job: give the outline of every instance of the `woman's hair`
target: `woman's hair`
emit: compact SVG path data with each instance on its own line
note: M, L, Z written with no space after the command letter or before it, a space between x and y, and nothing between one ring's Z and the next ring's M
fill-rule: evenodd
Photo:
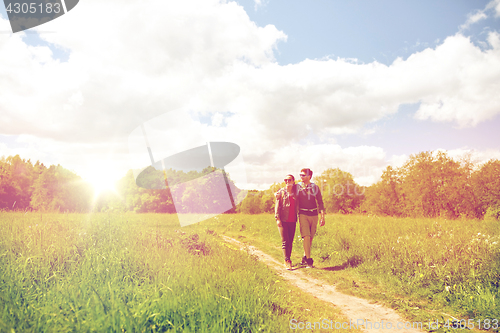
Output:
M295 180L295 179L293 175L290 174L285 177L286 178L291 177L294 182Z

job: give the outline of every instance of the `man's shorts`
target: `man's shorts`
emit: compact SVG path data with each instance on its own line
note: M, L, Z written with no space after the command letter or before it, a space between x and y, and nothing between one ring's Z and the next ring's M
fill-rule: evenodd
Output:
M316 232L318 221L318 215L312 216L305 215L303 214L299 214L299 220L301 236L303 238L307 236L314 237Z

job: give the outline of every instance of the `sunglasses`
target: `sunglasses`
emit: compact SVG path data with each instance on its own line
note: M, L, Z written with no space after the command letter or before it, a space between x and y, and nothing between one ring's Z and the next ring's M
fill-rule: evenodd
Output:
M300 174L300 177L306 177L308 175L304 174Z
M291 179L284 179L285 182L292 182L295 180Z

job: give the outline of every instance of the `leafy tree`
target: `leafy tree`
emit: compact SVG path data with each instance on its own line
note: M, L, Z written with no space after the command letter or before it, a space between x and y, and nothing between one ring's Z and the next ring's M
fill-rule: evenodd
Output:
M275 198L274 194L271 190L267 190L262 193L260 197L260 201L259 210L262 213L274 213Z
M367 212L379 215L398 216L404 215L404 198L402 193L401 176L400 178L398 172L389 165L382 175L381 180L377 183L367 188L365 195L366 200L362 203L361 210Z
M462 216L474 216L475 212L474 204L475 200L470 182L470 172L468 165L459 163L448 157L446 153L440 151L435 155L431 152L424 152L410 156L410 158L400 170L403 198L405 205L405 212L407 216L415 216L432 217L443 216L449 218L456 218Z
M20 158L18 154L15 156L10 156L1 160L0 161L0 208L9 209L25 209L29 207L31 195L32 195L32 187L36 174L33 166L29 160L27 161Z
M448 218L457 218L462 216L471 217L477 216L477 202L472 186L472 165L469 160L455 161L444 152L422 152L415 155L411 155L408 161L399 169L387 168L379 182L371 186L367 192L367 198L362 210L377 214L399 216L432 217L442 216Z
M89 185L82 181L80 177L59 165L56 166L52 165L47 169L45 169L35 181L33 187L33 193L30 204L33 208L38 210L59 211L87 211L91 208L92 191Z
M274 214L275 205L276 197L275 199L275 194L279 189L284 187L286 186L284 182L280 183L273 183L268 190L260 191L259 194L260 201L259 208L259 212L262 213L270 213Z
M250 190L247 195L245 199L237 206L237 212L243 213L246 214L257 214L261 213L261 209L260 204L261 198L258 190Z
M331 168L326 170L319 176L314 178L315 182L320 188L322 192L323 201L327 212L339 212L343 214L353 213L360 205L364 198L364 188L360 187L354 180L352 175L337 168L333 169Z
M119 195L109 195L104 198L105 203L100 203L100 210L104 210L115 209L127 211L132 211L140 213L146 212L165 213L175 213L175 208L169 190L165 186L165 181L163 172L159 172L151 167L146 173L146 177L142 179L141 185L152 187L153 189L144 188L137 185L133 172L133 170L129 170L125 176L117 182L117 191Z
M473 191L478 201L477 208L477 214L482 217L490 207L496 207L500 206L500 160L491 160L480 167L481 168L472 175Z
M275 193L281 188L285 186L284 182L280 183L273 183L269 189L263 191L251 190L237 207L237 212L248 214L270 213L274 214L275 204Z
M15 185L13 182L11 170L11 166L5 161L0 161L0 208L5 209L10 209L14 206L19 189Z

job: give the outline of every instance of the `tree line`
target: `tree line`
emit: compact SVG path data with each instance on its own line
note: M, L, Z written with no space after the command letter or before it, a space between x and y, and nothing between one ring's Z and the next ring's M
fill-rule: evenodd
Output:
M116 183L116 191L109 191L102 193L95 193L91 185L74 173L59 165L47 167L38 161L34 164L29 160L24 160L18 155L0 159L0 210L30 210L55 212L128 211L143 213L149 212L158 213L176 213L176 209L186 209L192 213L220 213L223 199L227 197L228 189L219 185L229 183L230 191L237 197L242 191L236 187L228 174L223 173L217 169L208 167L203 170L186 172L175 170L158 171L152 167L147 167L136 181L133 170L129 170L125 176ZM175 185L182 187L179 191L182 195L175 204L169 189ZM237 212L234 208L227 211L231 213ZM212 177L203 177L210 174Z
M453 219L461 217L472 218L481 218L485 215L500 218L500 161L493 159L484 164L476 166L467 158L457 161L451 158L444 152L423 152L411 156L402 167L398 168L387 167L382 176L380 181L366 189L365 198L359 210L379 215L384 215L406 217L441 217Z
M448 156L446 152L422 152L410 157L403 166L396 168L388 166L378 182L368 187L358 185L351 174L336 168L327 169L320 175L312 178L322 191L325 208L328 213L359 213L403 217L483 218L484 216L500 218L500 160L491 160L481 165L475 165L467 158L457 161ZM106 192L95 195L91 186L74 173L58 165L47 167L42 163L23 160L17 155L0 159L0 210L26 210L72 212L109 211L131 211L139 213L153 212L158 213L176 213L176 207L170 193L169 185L179 184L183 186L193 179L200 179L204 185L195 188L183 187L183 194L177 205L184 204L199 208L205 212L212 206L216 208L221 195L215 188L222 174L209 178L202 178L216 170L210 167L199 172L193 171L187 172L171 170L160 172L151 167L144 170L138 186L132 170L116 183L116 192ZM227 213L245 213L249 214L270 213L274 212L274 194L285 183L274 183L265 191L250 190L243 201ZM244 194L226 175L231 191L234 195Z
M89 209L89 199L92 195L92 188L87 184L77 175L59 165L53 165L46 167L43 163L37 162L33 164L30 160L24 160L18 155L0 159L0 210L27 210L66 211L85 211Z

